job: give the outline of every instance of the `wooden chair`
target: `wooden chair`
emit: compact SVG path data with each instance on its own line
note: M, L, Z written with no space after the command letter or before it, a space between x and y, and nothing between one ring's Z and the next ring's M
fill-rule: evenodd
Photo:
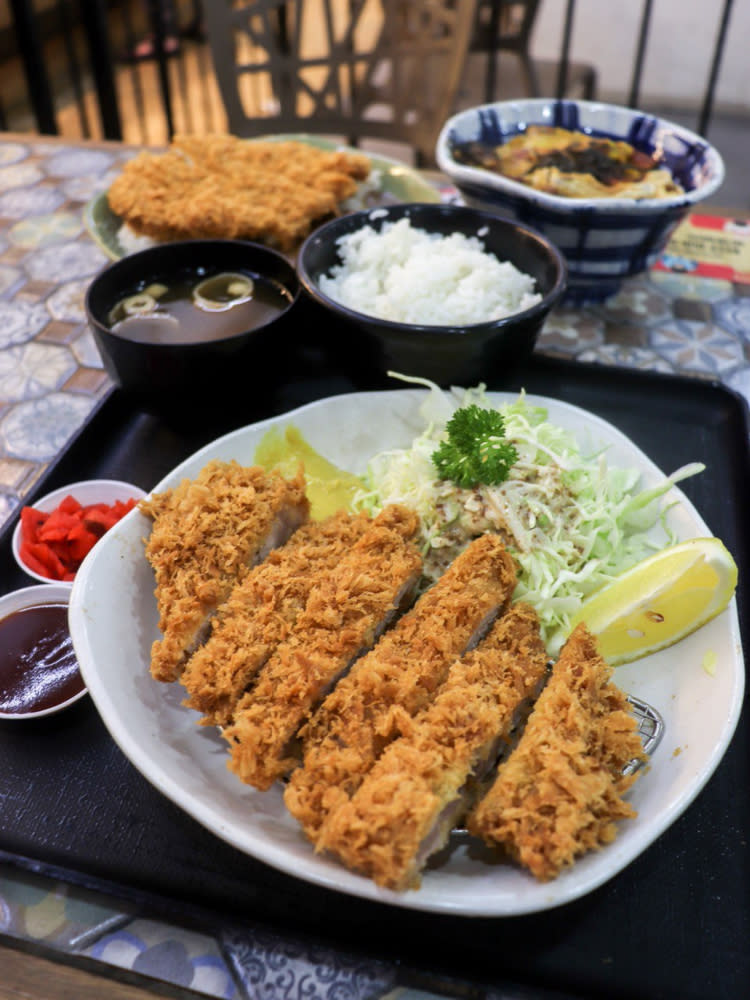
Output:
M215 1L204 5L207 34L230 130L241 137L271 132L303 132L336 136L355 144L368 138L408 144L418 164L433 163L436 138L445 119L452 113L474 24L476 0L245 0L241 2Z
M586 63L533 59L530 54L531 37L540 6L540 0L479 0L469 52L486 53L486 63L483 100L487 102L514 97L545 97L578 95L587 100L595 99L596 94L597 74L594 66ZM508 64L507 55L513 56L515 65Z

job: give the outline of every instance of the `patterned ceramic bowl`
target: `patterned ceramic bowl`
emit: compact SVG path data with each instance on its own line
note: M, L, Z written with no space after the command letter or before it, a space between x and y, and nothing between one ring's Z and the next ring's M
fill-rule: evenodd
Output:
M623 279L647 269L656 260L676 225L695 205L714 194L724 179L724 165L719 152L700 136L680 126L632 109L596 102L531 98L487 104L460 112L446 122L437 141L436 156L439 167L453 181L468 205L520 220L544 233L564 253L568 266L568 301L600 300L616 292ZM545 193L489 170L460 163L454 155L458 145L469 142L500 145L532 124L555 126L603 137L626 140L641 151L658 154L685 192L662 198L573 198Z

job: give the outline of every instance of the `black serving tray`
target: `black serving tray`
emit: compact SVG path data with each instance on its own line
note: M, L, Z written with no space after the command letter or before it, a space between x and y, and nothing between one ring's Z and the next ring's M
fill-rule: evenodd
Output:
M467 918L418 913L337 894L282 874L222 843L161 795L133 768L111 739L91 702L86 698L64 713L34 722L0 724L0 860L145 901L159 912L211 915L212 920L248 921L399 965L410 982L465 996L499 995L512 985L516 996L590 997L691 1000L745 996L750 982L750 753L746 705L732 744L712 779L688 811L626 870L584 898L546 913L514 918ZM740 565L740 613L745 646L750 640L744 583L750 570L748 415L743 399L716 382L569 363L538 355L526 367L506 377L487 377L490 389L524 389L580 405L616 425L666 472L692 460L705 461L706 471L681 486L715 533L724 540ZM313 399L363 388L397 387L399 383L334 372L330 362L302 349L279 388L262 401L247 399L230 414L212 415L190 427L177 427L134 409L114 391L40 485L37 494L74 480L98 476L126 479L148 489L180 461L222 432ZM7 591L31 582L15 567L10 550L10 526L0 538L0 580Z

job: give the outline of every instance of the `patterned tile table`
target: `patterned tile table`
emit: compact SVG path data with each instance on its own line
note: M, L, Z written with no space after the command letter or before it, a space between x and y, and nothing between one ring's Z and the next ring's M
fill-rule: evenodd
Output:
M111 387L84 318L83 299L88 282L108 261L83 228L82 209L89 198L105 189L133 151L115 144L67 144L37 137L0 136L0 528L16 515L22 501ZM537 348L542 352L607 364L717 377L750 398L750 284L654 272L627 283L620 294L599 306L556 310L546 324ZM454 197L446 188L445 199Z
M82 207L95 193L107 187L131 151L111 146L74 146L32 137L9 137L0 142L0 527L15 515L24 498L111 387L85 320L83 301L88 282L108 261L83 228Z
M0 136L0 528L14 518L28 493L111 388L84 319L83 298L89 280L108 262L84 229L81 210L90 197L107 187L132 151L114 144L68 144L38 137ZM0 935L142 974L213 997L345 997L350 1000L387 996L416 997L414 991L399 989L392 970L373 963L364 965L328 952L312 953L289 939L275 940L266 930L225 930L217 935L158 921L122 902L0 865ZM558 309L547 321L538 348L542 352L585 361L718 378L750 399L750 285L654 271L628 283L616 298L582 309Z

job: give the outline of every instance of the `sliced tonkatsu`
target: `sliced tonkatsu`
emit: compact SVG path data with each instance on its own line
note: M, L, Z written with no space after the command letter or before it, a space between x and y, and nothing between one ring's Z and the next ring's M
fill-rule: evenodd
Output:
M152 644L151 671L155 679L168 682L178 679L189 657L206 637L210 618L251 566L261 561L276 546L284 543L310 515L303 474L290 481L275 473L268 473L259 467L244 467L235 462L211 461L194 480L184 479L176 488L152 496L141 502L139 508L155 521L145 547L147 557L155 572L159 628L163 636Z
M411 725L411 718L431 701L454 660L481 639L498 613L508 607L516 582L515 564L498 537L486 534L472 543L414 605L343 678L324 701L300 733L303 743L303 765L292 773L285 792L285 803L315 845L325 842L325 823L334 810L350 799L383 749Z
M516 748L500 766L494 784L467 817L467 829L490 845L502 847L541 882L553 879L579 856L614 840L619 819L636 816L634 808L622 798L639 773L624 776L623 769L632 759L645 758L634 716L629 712L626 697L611 680L612 670L600 655L594 638L582 624L570 635L533 710Z
M530 606L518 604L496 621L486 638L476 648L454 662L434 701L415 718L412 726L386 748L353 796L332 815L320 847L333 852L349 867L367 875L379 885L397 890L418 887L426 860L445 845L454 826L461 821L469 805L472 792L511 737L511 733L536 696L547 673L547 653L539 632L538 617Z
M190 659L180 679L189 694L185 704L203 713L203 724L224 725L230 723L236 703L253 681L262 666L280 643L288 638L317 581L332 571L372 523L366 514L355 515L342 511L319 522L311 521L301 526L284 545L273 550L238 583L212 620L210 636Z
M415 513L397 504L383 509L334 567L319 576L287 639L281 642L260 669L255 682L234 708L232 723L222 731L231 748L230 768L242 781L264 790L295 767L299 760L294 738L300 726L354 660L369 648L403 605L411 600L422 572L422 559L414 540L419 522Z

